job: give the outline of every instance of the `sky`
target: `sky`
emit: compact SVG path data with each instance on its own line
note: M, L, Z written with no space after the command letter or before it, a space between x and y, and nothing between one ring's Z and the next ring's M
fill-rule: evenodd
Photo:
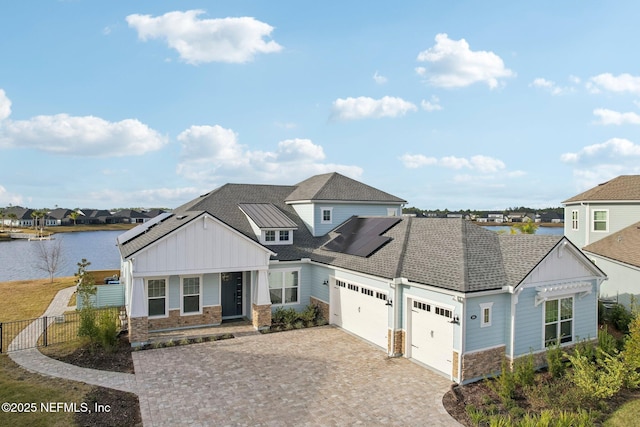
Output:
M17 205L38 208L176 207L226 183L295 184L317 173L338 172L407 200L407 205L425 209L503 209L520 206L539 208L560 206L562 201L620 174L640 174L640 57L638 53L640 1L454 1L340 1L311 2L213 1L32 0L4 2L0 5L0 206Z

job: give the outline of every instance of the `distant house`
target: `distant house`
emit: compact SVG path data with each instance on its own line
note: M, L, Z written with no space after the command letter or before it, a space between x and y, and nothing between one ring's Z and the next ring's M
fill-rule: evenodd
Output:
M11 227L33 227L34 223L34 218L32 217L33 209L26 208L19 206L13 206L5 209L4 214L4 225ZM15 218L11 218L12 214L15 215Z
M294 185L226 184L130 230L118 238L131 344L147 343L155 331L216 325L227 319L248 318L257 329L270 326L272 312L280 308L304 309L309 303L317 306L328 322L372 343L390 356L402 356L418 361L453 381L464 384L498 372L505 356L510 362L533 353L538 366L543 364L547 347L557 342L565 348L597 336L597 297L604 274L567 239L560 236L499 234L459 218L423 218L399 216L405 200L337 173L312 176Z
M108 210L92 209L79 209L80 216L76 219L76 224L103 224L112 223L113 216Z
M563 223L564 219L561 215L556 212L551 211L553 212L544 212L537 215L536 216L535 222L546 223Z
M508 222L513 222L517 223L535 221L535 214L533 213L519 212L512 212L507 215Z
M68 216L74 212L70 209L60 208L56 208L48 213L45 224L48 226L52 226L73 225L73 220Z
M623 175L599 185L564 201L564 235L584 251L586 255L608 275L609 279L601 286L601 297L618 299L621 303L628 304L633 294L636 299L640 298L640 228L640 175Z
M145 213L132 209L123 209L118 211L113 215L119 218L121 222L135 224L140 224L146 222L152 217Z

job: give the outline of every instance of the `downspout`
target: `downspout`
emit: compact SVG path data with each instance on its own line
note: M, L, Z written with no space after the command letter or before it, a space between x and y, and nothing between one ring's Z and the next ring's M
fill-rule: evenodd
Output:
M388 353L388 357L396 357L395 348L396 337L397 319L397 309L398 305L397 290L395 283L390 283L390 287L393 291L393 301L395 302L392 306L392 317L391 340L390 347Z
M460 335L460 350L458 358L458 374L457 372L458 383L462 383L462 364L463 356L465 352L466 332L466 327L465 323L466 319L466 306L467 302L465 297L462 302L462 305L460 321L460 325L461 330Z

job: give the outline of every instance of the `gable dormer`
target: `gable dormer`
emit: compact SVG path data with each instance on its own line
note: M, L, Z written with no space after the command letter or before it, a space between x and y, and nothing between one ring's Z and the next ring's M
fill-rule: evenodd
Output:
M295 190L285 199L286 203L292 206L298 215L303 221L313 236L323 236L353 216L402 216L402 207L407 201L342 175L334 172L311 177L297 184Z
M279 208L270 203L244 203L238 205L239 209L245 214L257 239L261 244L268 245L288 245L293 244L293 233L297 228L297 224L283 213Z

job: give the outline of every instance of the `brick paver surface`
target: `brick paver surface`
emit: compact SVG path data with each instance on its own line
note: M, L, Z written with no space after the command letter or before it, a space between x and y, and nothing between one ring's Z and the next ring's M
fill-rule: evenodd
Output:
M386 357L384 352L334 327L327 326L265 335L248 336L221 341L137 352L133 354L139 398L145 426L202 425L262 425L267 426L344 425L459 426L444 410L441 400L450 385L449 381L406 359Z

